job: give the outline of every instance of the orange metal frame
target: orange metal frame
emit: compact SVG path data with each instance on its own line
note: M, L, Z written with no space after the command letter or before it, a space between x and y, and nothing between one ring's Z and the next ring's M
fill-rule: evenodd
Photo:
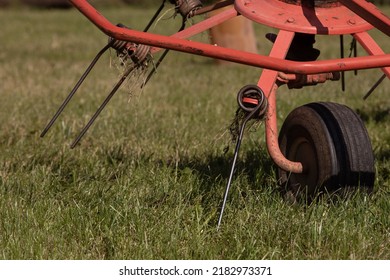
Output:
M323 73L356 70L374 68L380 68L390 79L390 54L386 54L367 32L369 29L376 28L390 37L390 19L379 11L374 5L363 0L340 0L334 7L320 8L310 8L286 3L279 0L236 0L229 9L200 22L171 36L167 36L128 29L120 28L109 21L85 0L69 0L77 9L109 37L134 43L152 46L152 52L156 52L162 49L167 49L234 62L255 67L264 68L257 85L262 89L268 100L268 106L267 117L265 122L267 147L271 157L280 168L295 173L303 173L302 163L292 162L285 158L279 149L276 111L276 93L279 86L284 83L277 79L279 72L301 75L315 75ZM232 18L241 15L255 22L280 29L269 56L245 52L199 42L187 40L191 36L198 34ZM368 56L299 62L285 59L287 53L296 33L331 35L351 34L358 41L367 52Z

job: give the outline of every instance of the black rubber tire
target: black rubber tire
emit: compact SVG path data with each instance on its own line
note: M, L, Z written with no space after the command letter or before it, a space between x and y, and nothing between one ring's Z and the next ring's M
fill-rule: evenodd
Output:
M297 108L290 113L286 119L279 134L279 144L282 152L289 160L302 162L304 170L303 174L295 174L287 172L279 168L279 181L283 191L291 198L310 202L321 193L345 192L360 187L370 192L373 188L375 177L374 157L370 140L366 128L358 115L345 105L327 102L319 102L305 105Z

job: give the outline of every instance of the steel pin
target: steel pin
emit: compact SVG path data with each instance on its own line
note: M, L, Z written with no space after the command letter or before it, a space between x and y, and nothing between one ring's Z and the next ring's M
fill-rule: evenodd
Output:
M232 181L233 175L234 175L235 167L237 159L243 136L247 122L251 119L255 117L255 114L259 114L264 115L267 107L267 101L261 89L256 86L247 86L239 91L238 97L240 108L247 111L249 109L244 107L242 100L246 91L253 93L253 88L260 97L258 103L255 107L250 109L250 110L245 118L242 123L236 145L232 164L228 181L226 187L224 195L220 213L217 226L217 230L219 230L222 220L223 215Z

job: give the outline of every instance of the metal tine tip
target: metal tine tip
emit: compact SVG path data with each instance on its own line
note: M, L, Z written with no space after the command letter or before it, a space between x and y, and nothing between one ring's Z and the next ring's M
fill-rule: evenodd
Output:
M108 44L99 51L88 67L67 97L66 98L61 105L50 121L44 129L41 134L40 137L44 137L48 131L53 125L59 116L63 111L72 98L91 71L97 62L104 53L110 48L113 43L114 42L109 42Z
M95 113L87 124L82 130L78 136L71 145L71 149L75 148L78 143L79 143L81 139L92 125L97 118L111 99L112 98L123 83L131 72L138 66L136 65L131 66L120 79L117 83L103 102Z

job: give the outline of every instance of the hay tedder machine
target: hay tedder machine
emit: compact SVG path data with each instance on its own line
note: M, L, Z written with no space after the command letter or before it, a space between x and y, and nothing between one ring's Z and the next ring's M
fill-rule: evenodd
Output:
M386 54L368 32L375 27L384 36L390 37L390 19L373 4L364 0L227 0L204 5L200 0L163 0L161 5L145 29L141 31L131 29L121 24L112 24L86 0L69 0L77 9L104 33L109 37L107 45L99 52L44 130L40 136L44 136L63 110L103 53L112 47L123 60L132 63L114 87L98 110L70 147L75 147L79 141L124 81L134 69L141 68L153 53L163 52L142 85L146 84L169 50L176 51L228 61L263 69L257 84L244 86L238 93L237 99L244 116L240 124L232 166L223 201L219 222L220 224L235 166L242 137L247 121L251 119L264 120L267 149L271 158L278 167L279 182L286 194L297 199L303 196L311 198L324 191L331 192L341 189L373 189L375 176L374 157L369 137L363 123L357 114L347 106L331 102L314 102L294 109L287 117L278 134L276 98L278 88L284 84L293 89L334 80L343 80L344 71L378 68L383 72L382 76L365 97L369 95L379 83L390 76L390 54ZM274 43L269 55L256 54L187 39L238 16L244 17L255 23L278 29L278 34L266 36ZM358 56L356 51L352 57L340 57L317 61L320 51L314 47L315 37L331 35L339 36L342 45L343 36L348 35L352 36L354 44L360 44L367 53L363 56ZM182 25L178 33L168 36L149 32L149 28L158 17L165 5L172 5L178 14L182 16ZM203 18L186 28L186 20L220 9L222 11Z

